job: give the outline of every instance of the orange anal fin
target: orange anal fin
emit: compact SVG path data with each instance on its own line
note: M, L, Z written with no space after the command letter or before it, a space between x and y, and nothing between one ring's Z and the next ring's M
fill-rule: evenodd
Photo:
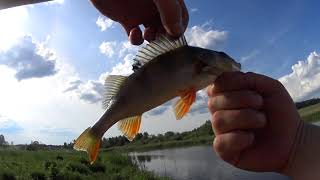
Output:
M189 111L191 106L194 102L196 98L196 91L193 89L190 89L183 91L179 93L180 97L180 98L174 105L174 112L177 120L179 120L183 118Z
M140 116L136 116L127 118L119 121L118 123L118 127L121 132L126 136L128 140L132 141L136 135L139 131L141 122L141 114Z

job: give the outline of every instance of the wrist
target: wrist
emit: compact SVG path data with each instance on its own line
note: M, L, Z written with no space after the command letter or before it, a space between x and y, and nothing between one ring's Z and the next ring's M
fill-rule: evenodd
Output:
M303 121L300 121L296 134L294 143L292 146L290 155L286 167L280 172L296 180L301 180L299 179L307 180L316 179L320 178L320 173L319 169L320 165L320 156L317 155L320 151L320 142L319 144L320 136L320 127L312 124L309 124Z

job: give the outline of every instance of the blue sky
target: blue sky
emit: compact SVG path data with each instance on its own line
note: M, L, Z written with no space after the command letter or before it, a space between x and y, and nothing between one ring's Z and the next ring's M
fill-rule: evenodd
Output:
M25 143L36 140L46 143L60 144L73 140L86 128L94 123L102 113L101 104L101 94L103 90L103 79L109 74L130 74L132 59L138 48L133 46L128 43L126 34L120 25L102 16L88 1L62 0L51 3L46 3L9 9L0 11L0 22L2 26L0 33L0 79L3 87L0 91L0 134L4 134L7 139L16 143ZM217 50L223 50L242 64L243 71L252 71L264 74L280 80L287 88L295 101L319 96L320 82L320 58L319 54L320 38L319 34L320 24L317 12L320 2L314 1L291 0L275 1L250 1L186 0L190 16L189 26L185 34L191 45ZM200 125L210 117L206 110L206 93L200 92L192 111L183 121L175 121L169 103L162 106L144 115L141 130L154 134L170 131L183 131L192 129ZM115 126L106 133L106 137L120 134Z

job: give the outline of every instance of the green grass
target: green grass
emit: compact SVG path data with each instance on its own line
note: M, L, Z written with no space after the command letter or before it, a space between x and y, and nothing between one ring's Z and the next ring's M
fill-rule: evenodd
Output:
M132 162L129 156L114 152L101 152L96 163L92 165L89 164L87 154L80 152L64 150L56 151L34 151L12 150L0 150L0 179L10 180L11 179L35 179L39 180L44 179L53 179L62 180L66 179L70 180L74 179L77 180L86 179L127 180L150 180L166 179L168 178L157 177L153 174L144 170L140 170L137 165Z
M299 113L302 119L308 122L316 122L320 120L320 103L318 104L317 104L309 106L306 107L298 110Z

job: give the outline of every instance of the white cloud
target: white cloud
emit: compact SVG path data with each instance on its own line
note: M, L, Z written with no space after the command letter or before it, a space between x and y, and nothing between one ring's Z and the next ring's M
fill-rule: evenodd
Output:
M105 31L109 28L112 28L115 22L112 20L106 17L99 16L96 22L97 26L99 27L101 31Z
M45 3L50 5L51 4L58 4L59 5L64 4L65 0L55 0L51 1Z
M307 58L307 59L303 61L298 61L296 65L295 63L292 67L292 71L291 73L280 78L279 79L284 85L291 95L295 101L299 101L307 99L314 97L319 97L320 95L320 56L317 52L312 52Z
M72 85L77 85L76 80L81 79L73 67L66 63L68 61L58 54L55 54L56 60L55 66L60 70L53 75L45 78L35 78L24 81L17 81L16 76L17 70L5 65L0 65L0 80L1 84L0 103L0 115L10 120L0 127L5 137L8 137L8 141L13 141L16 143L26 143L32 140L37 140L45 143L62 144L64 141L69 142L74 139L82 132L84 128L92 125L99 117L103 111L99 103L92 104L82 101L79 96L75 97L68 94L64 91L71 85L67 82L76 82ZM86 89L92 89L99 92L99 86L94 87L97 83L94 81L89 81L88 84L81 87L84 92L87 92ZM47 54L52 51L45 47L46 42L32 44L41 44L38 49L38 54ZM110 131L111 135L119 132L115 129ZM19 133L8 133L14 130L19 130ZM37 41L28 41L29 45ZM77 126L73 126L76 122ZM85 96L81 98L87 98ZM53 135L54 133L59 135Z
M98 80L89 80L85 82L83 82L79 80L75 80L71 81L67 87L63 92L68 92L74 95L84 102L89 103L96 104L100 104L103 96L104 88L104 81L105 79L109 74L114 75L122 75L127 76L133 73L132 68L133 59L133 55L131 54L127 54L124 59L123 62L119 62L117 65L112 68L111 72L108 72L101 74Z
M110 42L102 42L102 43L99 47L101 53L104 54L110 58L114 55L116 46L118 44L114 41Z
M0 26L1 24L0 33L0 52L9 49L15 42L16 44L16 39L24 35L25 33L24 31L26 26L29 15L28 10L26 7L22 6L18 7L1 10L0 13Z
M146 45L144 44L140 45L142 46L138 46L132 45L129 41L125 41L121 43L121 46L119 52L119 56L120 58L125 56L127 54L136 54L137 52L140 48L140 47Z
M256 50L251 51L250 53L242 57L241 57L240 61L242 62L240 63L243 63L249 60L254 58L261 53L260 52L260 51L256 49Z
M12 46L11 48L6 51L0 52L0 64L4 64L11 68L15 69L16 71L15 77L20 81L21 80L32 78L40 78L53 75L57 72L56 65L56 58L54 52L46 48L44 48L43 44L38 43L34 41L31 36L26 36L20 39L19 39L17 43Z
M185 32L186 36L189 45L196 46L204 48L213 49L217 49L224 43L227 38L227 33L226 31L212 30L211 29L207 30L202 26L194 26L191 28L187 29L186 34Z
M196 8L191 8L190 12L191 10L191 14L192 13L196 12L200 9Z

